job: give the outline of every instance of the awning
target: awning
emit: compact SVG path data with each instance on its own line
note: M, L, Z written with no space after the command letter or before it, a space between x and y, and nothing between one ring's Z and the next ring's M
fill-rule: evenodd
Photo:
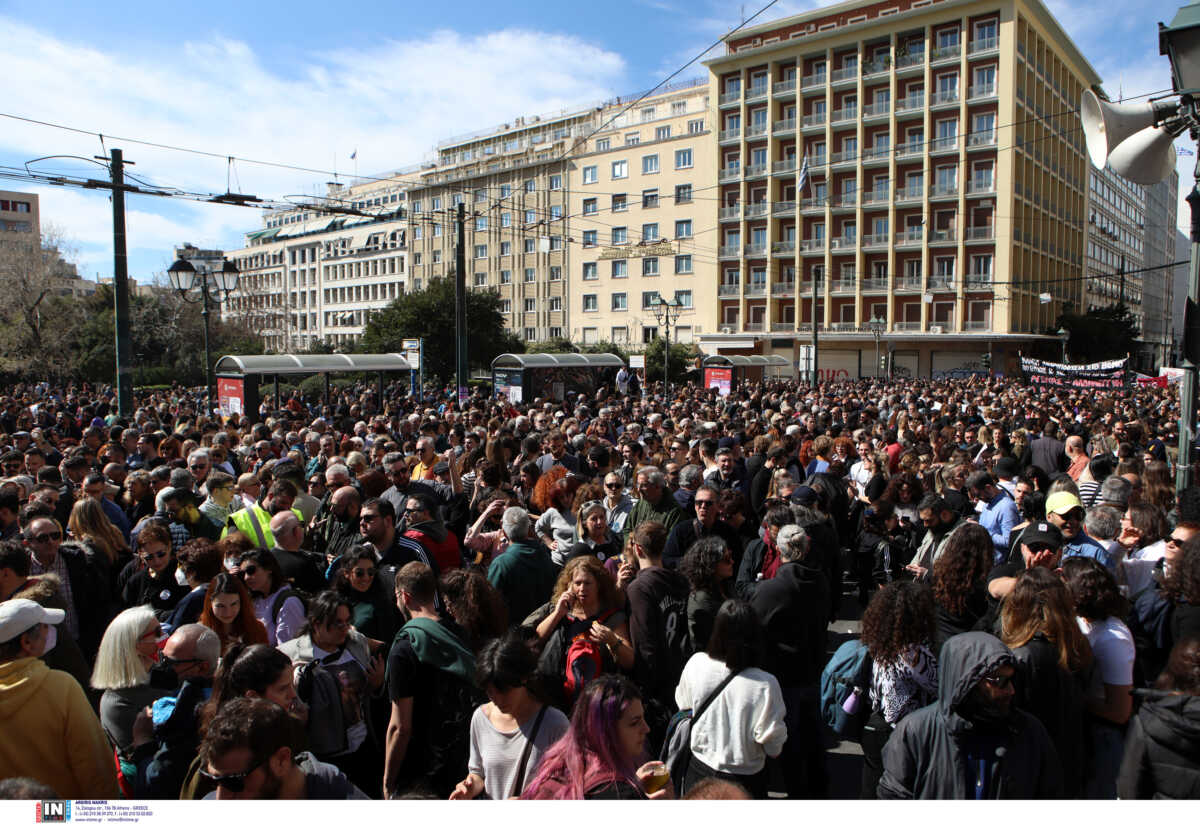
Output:
M790 367L793 363L788 359L779 355L727 355L717 354L708 356L703 361L703 366L725 366L742 367L781 366Z
M249 233L246 234L247 241L260 240L266 240L272 238L280 231L279 227L275 227L269 229L261 230Z
M392 371L406 371L411 368L405 356L399 353L350 355L341 354L321 355L293 355L223 356L217 361L214 370L217 374L234 377L255 374L266 374L271 375L343 372Z
M610 353L595 353L583 354L573 353L539 354L503 354L495 358L491 364L492 368L548 368L570 366L595 367L624 366L625 362L619 357Z

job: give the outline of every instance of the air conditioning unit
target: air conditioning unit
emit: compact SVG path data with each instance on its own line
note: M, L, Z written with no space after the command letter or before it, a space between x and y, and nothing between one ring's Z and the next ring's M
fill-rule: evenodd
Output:
M720 326L720 333L725 334L730 334L734 333L734 326Z
M945 331L945 327L940 325L934 325L929 328L930 333L935 334L943 334Z

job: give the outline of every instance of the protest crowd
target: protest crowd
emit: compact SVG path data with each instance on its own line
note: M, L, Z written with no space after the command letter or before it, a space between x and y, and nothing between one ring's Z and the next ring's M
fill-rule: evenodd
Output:
M861 797L887 799L1200 798L1200 485L1176 493L1178 398L1173 385L1106 392L1037 386L1002 377L826 383L743 382L726 395L694 385L639 387L625 369L600 391L514 403L479 389L460 405L448 390L420 399L366 382L312 405L296 394L248 419L203 414L202 389L140 393L124 418L109 387L10 385L0 396L0 797L90 799L813 799L829 797L829 749L845 738L862 745ZM829 632L835 618L861 614L861 638L846 640Z

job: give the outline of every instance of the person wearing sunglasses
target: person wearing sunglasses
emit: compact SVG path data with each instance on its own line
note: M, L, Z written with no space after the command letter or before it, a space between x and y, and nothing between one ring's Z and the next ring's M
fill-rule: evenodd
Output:
M223 706L209 725L200 749L201 776L216 785L216 789L205 796L205 800L366 800L367 796L334 765L300 756L304 746L289 713L277 704L263 698L235 698Z
M372 547L362 547L350 551L343 556L336 575L336 590L350 602L352 611L351 622L356 630L369 639L390 643L398 627L398 618L394 601L378 574L375 551Z
M238 574L248 590L253 601L253 611L258 620L266 629L266 643L273 645L284 643L297 636L305 618L304 603L291 586L276 555L282 551L277 548L272 550L257 548L243 553L239 560ZM294 513L289 511L285 514L295 519Z
M22 541L31 558L29 574L34 576L55 575L59 582L59 592L65 602L66 619L61 630L75 640L88 661L93 660L100 643L101 636L111 614L110 603L102 588L94 583L95 578L84 549L74 546L62 546L62 528L46 507L29 520L22 533Z
M626 520L634 505L634 501L627 491L620 475L614 472L609 472L604 476L603 481L605 495L603 500L608 526L614 535L622 534Z
M166 620L178 604L191 591L186 582L182 584L175 578L177 565L172 548L171 536L166 527L157 522L149 522L137 533L134 549L141 568L129 578L122 592L122 601L129 607L146 604L152 607L161 620Z
M966 632L947 639L938 660L938 699L932 704L912 712L899 721L883 751L883 774L876 793L880 799L1032 799L1059 798L1062 794L1062 766L1047 730L1037 718L1014 705L1016 658L1000 639L986 632Z

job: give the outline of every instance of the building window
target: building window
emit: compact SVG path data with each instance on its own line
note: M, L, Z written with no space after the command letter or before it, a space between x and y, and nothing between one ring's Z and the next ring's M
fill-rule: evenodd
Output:
M641 109L640 116L643 123L651 121L655 118L656 112L656 108L652 106Z
M675 169L691 168L693 165L693 154L692 149L688 148L675 151Z
M551 266L549 272L549 279L552 281L558 281L562 279L562 266Z
M642 225L642 240L646 242L655 242L659 239L658 224L656 223L648 223Z
M642 174L654 174L659 172L659 158L657 154L651 155L643 156L642 161Z
M679 239L692 237L692 220L688 219L686 220L677 220L675 223L675 237Z
M583 230L582 245L585 247L593 247L597 245L597 238L598 230Z
M443 233L443 229L441 224L435 223L432 227L433 233L432 231L433 237L441 237Z
M582 170L582 184L589 184L596 183L598 179L597 171L599 167L595 166L585 166Z
M475 227L476 231L486 231L488 227L488 222L486 216L479 216L475 218Z
M524 282L531 283L535 281L535 268L524 268Z
M623 179L628 177L628 163L624 160L618 160L611 163L611 175L612 179Z
M482 286L486 285L486 272L475 272L474 275L474 286Z
M623 344L628 342L628 328L623 326L616 326L611 328L611 333L610 340L614 343Z
M500 280L501 284L512 284L512 275L511 270L501 270L500 275Z
M554 312L561 311L562 307L562 301L561 297L554 297L550 299L549 311Z
M550 208L550 219L553 221L562 220L562 205L552 205Z
M659 198L658 189L649 189L642 192L642 208L657 208L659 205Z
M526 209L524 215L524 224L532 224L536 222L536 217L535 210L531 209Z
M512 252L512 245L510 241L502 241L500 245L500 256L510 256Z
M584 198L582 205L582 211L583 215L592 215L597 214L598 210L597 203L597 198Z
M555 235L549 237L550 245L550 251L561 251L563 247L563 240L562 236Z
M534 193L536 190L535 181L531 179L524 181L524 193Z
M597 328L593 327L584 327L582 330L582 342L585 344L594 344L598 342Z
M610 139L608 138L597 139L595 149L598 152L605 152L610 150Z
M511 213L507 212L502 212L500 216L501 222L501 226L506 228L512 226L512 217Z
M583 264L582 277L584 281L598 280L598 264L595 262L584 262Z
M477 259L487 258L487 248L486 244L478 244L474 246L474 257Z
M484 203L487 199L487 193L485 189L479 189L474 191L473 195L474 203Z
M656 276L659 274L659 259L656 257L648 257L642 259L642 275L647 277Z
M598 298L596 294L584 294L582 297L583 301L582 308L583 312L594 312L598 311Z
M442 208L442 199L439 195L431 198L431 207L432 211L440 211Z
M677 255L675 258L675 274L690 274L693 272L692 255Z
M627 304L627 294L622 292L620 293L613 293L611 297L611 311L626 311L628 307Z
M655 140L666 140L671 138L671 127L667 125L658 127L655 130Z
M442 259L442 250L433 250L432 255L432 263L435 264L441 263Z
M549 338L562 338L562 331L561 327L553 326L549 328Z
M510 197L512 194L512 188L511 184L502 184L500 187L500 198L503 199Z
M624 244L628 242L627 229L626 227L613 227L611 231L611 243L614 245Z
M524 340L529 341L536 341L536 328L524 327Z
M422 252L415 252L413 255L413 265L418 266L422 265Z
M655 290L656 291L644 291L642 294L642 308L647 309L651 308L659 302L659 292Z
M640 134L636 132L634 133L630 133L625 136L625 144L627 147L632 146L637 146L640 142Z
M692 290L675 290L675 301L683 308L692 308Z
M643 327L642 331L643 337L643 343L648 344L656 338L658 334L658 329L655 327Z
M549 180L549 189L553 191L562 190L562 176L559 174L551 174Z
M500 312L503 314L511 314L511 299L504 299L500 301Z
M626 278L628 274L628 269L627 267L628 261L624 259L612 260L611 273L612 278Z
M688 134L701 134L704 130L704 119L696 119L688 121Z
M536 311L536 298L525 298L523 302L525 312L530 313Z
M692 203L692 193L693 189L691 184L684 184L675 186L675 200L676 204Z
M625 194L612 194L611 212L617 212L624 211L628 208L627 197Z
M534 238L525 238L523 242L523 251L527 254L534 253L536 242Z
M687 108L687 104L686 100L681 100L672 102L671 107L671 116L677 116L686 114Z

